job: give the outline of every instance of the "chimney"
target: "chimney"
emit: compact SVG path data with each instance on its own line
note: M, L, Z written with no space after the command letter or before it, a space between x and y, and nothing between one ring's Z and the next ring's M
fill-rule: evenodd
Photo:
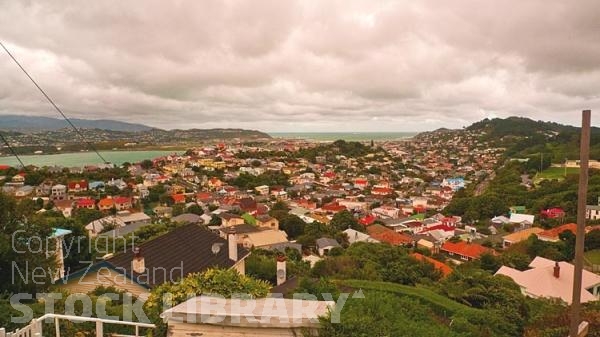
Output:
M144 258L141 254L141 249L138 247L134 247L133 250L134 256L132 262L132 270L137 273L139 274L143 274L146 270L145 266L145 262Z
M558 262L555 262L554 270L553 274L555 278L559 278L560 274L560 267Z
M283 255L279 255L277 258L277 264L276 268L277 278L277 284L278 286L286 282L286 257Z
M238 260L238 250L235 229L231 228L230 229L228 233L228 237L229 257L230 259L237 262Z

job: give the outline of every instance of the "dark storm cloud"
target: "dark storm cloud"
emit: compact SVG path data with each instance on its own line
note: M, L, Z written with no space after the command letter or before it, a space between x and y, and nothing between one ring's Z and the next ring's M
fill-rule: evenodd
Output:
M517 115L576 124L579 109L600 107L600 4L596 1L448 1L168 1L1 1L1 24L0 37L55 100L73 117L115 119L139 122L165 128L210 127L242 127L269 130L423 130L441 127L459 127L486 117ZM0 83L0 113L54 114L5 55L0 60L3 79Z

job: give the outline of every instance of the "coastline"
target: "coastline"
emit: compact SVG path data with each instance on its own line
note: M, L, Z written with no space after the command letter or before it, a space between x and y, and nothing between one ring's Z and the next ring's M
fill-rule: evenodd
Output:
M38 154L18 155L25 165L46 166L60 166L65 167L74 166L97 165L103 163L94 151L89 151L71 152L65 152L50 154ZM172 149L152 150L119 150L99 151L102 156L108 161L116 165L120 165L125 162L135 163L147 159L151 159L170 154L184 152L173 148ZM9 165L15 167L20 165L15 157L11 155L0 156L0 164L5 165Z

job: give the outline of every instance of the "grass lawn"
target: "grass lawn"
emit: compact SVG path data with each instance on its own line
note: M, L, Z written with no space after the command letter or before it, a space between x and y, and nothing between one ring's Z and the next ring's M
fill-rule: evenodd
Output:
M585 258L586 262L593 264L600 265L600 249L594 249L596 250L591 250L584 253Z
M536 174L533 180L537 183L538 182L545 179L555 179L560 180L564 179L565 170L564 167L549 167L540 173ZM579 174L579 168L568 167L566 172L569 176L569 174Z

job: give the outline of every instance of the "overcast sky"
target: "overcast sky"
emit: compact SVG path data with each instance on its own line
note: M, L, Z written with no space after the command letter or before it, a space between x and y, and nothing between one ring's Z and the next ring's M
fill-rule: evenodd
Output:
M239 127L271 131L419 131L445 127L462 127L486 117L522 116L580 125L580 110L587 108L600 112L600 1L522 0L484 1L376 1L324 0L222 1L22 1L0 0L0 39L56 102L71 117L132 121L163 128L186 128ZM0 52L0 114L57 115L1 49ZM593 125L600 125L600 113L592 116Z

